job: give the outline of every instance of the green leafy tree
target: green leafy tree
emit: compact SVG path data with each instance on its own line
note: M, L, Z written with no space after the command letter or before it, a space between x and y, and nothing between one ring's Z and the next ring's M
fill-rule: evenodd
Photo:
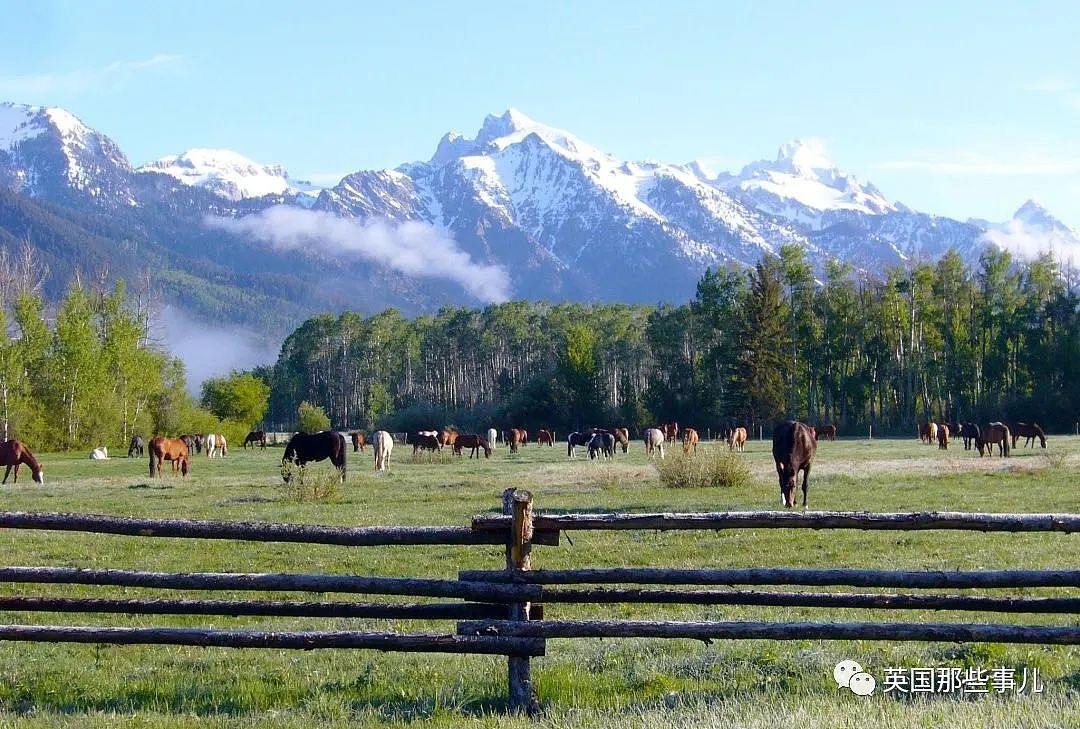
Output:
M297 415L297 427L298 431L308 433L314 433L330 429L331 422L324 409L317 405L304 401L298 406Z
M232 372L229 376L209 379L202 384L201 406L210 411L221 420L230 420L253 427L261 421L269 406L270 388L262 379L250 373Z

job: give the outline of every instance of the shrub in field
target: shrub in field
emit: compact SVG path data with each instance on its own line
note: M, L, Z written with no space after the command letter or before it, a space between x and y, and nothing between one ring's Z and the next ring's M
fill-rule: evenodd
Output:
M340 495L340 474L336 468L320 468L317 464L312 464L311 468L298 466L292 462L285 462L282 466L282 476L288 476L288 481L279 485L286 500L299 502L312 501L333 501Z
M676 448L671 451L669 457L655 464L662 484L674 488L727 487L737 487L746 486L751 483L751 473L744 459L737 454L719 448L703 449L692 455L686 455Z
M299 405L297 413L298 419L298 431L308 433L315 433L330 429L330 420L323 408L317 405L304 401Z

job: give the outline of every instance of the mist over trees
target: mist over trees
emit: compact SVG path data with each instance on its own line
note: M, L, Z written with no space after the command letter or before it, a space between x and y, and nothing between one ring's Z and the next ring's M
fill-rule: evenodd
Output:
M803 248L788 245L753 268L710 270L701 277L694 300L681 306L512 302L476 309L446 307L433 315L406 319L393 309L368 317L353 312L309 318L285 340L276 365L255 372L272 386L267 428L291 430L301 401L320 405L336 428L411 430L448 424L478 430L493 425L572 429L601 424L643 427L671 419L703 429L735 424L767 424L781 416L837 424L842 432L873 425L876 432L908 433L922 419L1031 419L1053 429L1071 429L1080 409L1080 299L1066 287L1051 256L1017 264L1006 251L988 250L973 271L951 250L938 261L862 276L840 262L827 263L823 280L816 280Z

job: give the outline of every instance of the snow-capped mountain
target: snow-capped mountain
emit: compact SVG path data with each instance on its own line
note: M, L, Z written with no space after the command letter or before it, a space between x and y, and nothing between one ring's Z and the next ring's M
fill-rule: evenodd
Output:
M103 206L134 205L135 201L130 185L131 165L119 148L110 138L92 129L65 109L0 103L0 184L25 195L69 202L76 197L92 198Z
M698 177L747 202L757 209L785 219L801 229L819 230L857 215L879 215L907 209L889 200L874 186L838 169L829 158L824 145L819 139L793 140L780 146L775 161L761 160L747 165L736 175L725 173L714 176L702 163L692 163L686 168Z
M9 220L50 220L48 235L58 242L68 220L83 226L99 257L119 256L130 269L132 244L156 251L155 265L168 268L174 297L186 306L196 301L215 311L227 300L242 318L246 308L273 311L276 296L288 311L394 306L415 313L469 297L457 284L409 276L347 257L335 258L326 246L295 246L288 250L270 250L260 240L206 225L207 218L240 218L279 205L308 208L320 222L340 218L431 226L476 265L501 267L508 274L512 297L643 302L686 300L706 266L753 264L786 243L803 246L816 266L835 256L866 270L935 259L953 247L972 265L987 246L996 245L1028 257L1044 249L1080 254L1080 237L1032 201L1025 204L1009 222L998 224L972 219L966 222L920 213L886 197L877 187L835 167L817 140L783 144L774 160L750 163L736 174L711 172L705 164L623 161L565 130L539 123L515 109L486 117L473 136L449 132L437 144L430 159L383 170L361 170L345 176L337 185L320 190L291 178L282 166L260 164L229 150L192 149L133 169L115 143L62 109L0 104L0 188L45 207L42 211L10 202L8 222L0 208L0 240L34 238L36 233ZM56 249L56 260L73 257L70 246ZM258 292L258 299L229 289Z
M186 185L201 187L232 201L269 196L282 196L302 193L314 199L320 190L307 181L291 179L282 164L259 164L235 152L228 150L196 148L177 155L167 156L140 166L136 172L155 172L170 175Z
M1031 259L1048 252L1052 253L1062 262L1068 264L1075 277L1080 265L1080 232L1071 229L1034 200L1028 200L1016 211L1011 219L1003 223L989 224L985 227L985 240L1024 259Z

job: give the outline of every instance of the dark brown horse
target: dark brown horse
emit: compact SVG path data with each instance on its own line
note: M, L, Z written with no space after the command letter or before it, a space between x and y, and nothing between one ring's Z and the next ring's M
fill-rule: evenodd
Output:
M815 454L817 442L812 429L805 424L795 421L788 421L780 424L774 429L772 451L781 490L781 504L785 507L790 508L795 506L795 494L799 471L803 472L802 490L803 494L803 507L807 506L808 477Z
M486 439L478 434L473 434L462 434L457 437L453 446L453 450L455 454L460 456L463 448L470 448L470 458L479 457L479 450L483 448L485 458L490 458L492 450L490 445Z
M248 433L242 445L245 450L250 443L253 449L255 444L259 444L262 450L266 448L266 432L262 430L256 430Z
M981 441L981 432L978 426L971 422L964 422L960 424L959 435L963 438L965 450L971 450L973 444L976 448Z
M150 477L158 477L162 476L163 461L172 461L172 471L174 475L179 471L182 476L186 476L190 469L190 449L187 442L184 438L169 438L162 436L157 436L151 440L149 448L150 452Z
M825 439L833 441L836 440L837 430L835 425L819 425L814 427L816 437L818 440Z
M554 441L554 432L547 429L539 429L537 436L537 444L540 445L546 444L553 447Z
M288 483L292 475L288 465L291 464L301 469L309 462L330 459L332 464L340 471L340 482L344 483L346 475L346 459L347 453L345 439L342 434L332 430L315 433L297 433L288 441L282 461L282 474L284 481Z
M366 434L362 431L355 431L350 434L351 441L353 446L353 452L363 452L366 444Z
M1034 440L1038 438L1042 448L1046 449L1046 435L1042 428L1036 423L1026 424L1028 423L1019 422L1010 427L1012 438L1012 447L1015 448L1018 438L1022 436L1026 439L1025 443L1025 447L1034 446Z
M509 448L511 453L517 453L519 446L527 444L527 433L524 429L512 428L507 433Z
M27 446L17 439L13 439L0 444L0 465L7 466L1 483L5 483L13 467L15 472L14 481L16 484L20 465L25 464L31 469L33 481L40 484L44 483L42 466L34 456Z
M198 434L184 434L178 437L185 442L190 452L201 453L203 446L203 436Z
M939 449L944 450L948 449L950 430L949 426L944 423L938 425L938 434L937 432Z
M612 432L616 439L616 443L620 446L624 454L628 452L629 438L629 429L625 427L621 427L613 430Z
M1011 439L1009 429L1003 422L992 422L980 429L981 433L981 437L976 443L981 457L984 453L984 446L987 455L993 457L993 445L998 444L999 456L1005 457L1009 457L1010 445Z
M660 425L660 428L664 434L666 442L671 443L675 443L679 434L679 426L677 422Z
M141 457L144 455L145 443L142 437L134 434L129 445L128 457L131 458L136 456Z

